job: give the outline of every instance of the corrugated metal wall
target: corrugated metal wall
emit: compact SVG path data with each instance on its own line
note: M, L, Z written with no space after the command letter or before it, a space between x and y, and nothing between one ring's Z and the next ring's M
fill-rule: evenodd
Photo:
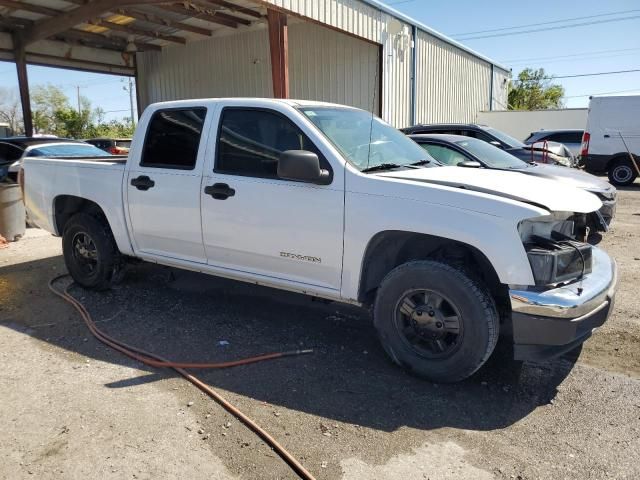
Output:
M290 96L297 99L308 99L325 101L349 105L379 113L379 92L374 83L378 80L378 62L379 46L318 25L304 22L290 24L289 31L289 50Z
M377 82L382 84L382 101L376 99L377 110L383 119L397 127L412 125L412 48L410 24L360 0L261 0L265 4L271 4L301 16L330 25L332 29L298 19L290 22L290 37L289 41L291 96L349 104L370 110ZM262 28L166 48L161 52L137 53L139 90L142 107L156 101L195 97L240 96L272 97L269 45L266 27ZM416 122L438 122L443 121L472 122L479 111L490 109L491 63L418 28L416 47ZM494 66L493 85L493 110L505 109L507 102L506 78L508 73ZM379 65L374 66L379 49L382 45L382 78L378 78ZM340 29L352 35L343 34L333 29Z
M490 100L491 64L473 56L422 31L418 31L416 46L417 50L416 123L453 122L473 122L478 111L489 109Z
M240 96L259 97L272 97L272 86L268 34L265 29L255 31L248 31L233 35L219 37L191 43L185 46L166 47L160 52L137 53L138 89L142 108L153 102L191 98Z
M493 100L492 111L508 110L508 83L511 76L510 72L498 68L494 68L493 83Z
M256 31L238 33L192 43L185 47L178 46L166 48L161 52L145 52L137 54L138 68L138 84L142 108L153 102L189 98L239 96L273 97L268 39L266 27ZM289 28L290 97L333 102L354 106L379 113L380 101L378 88L379 48L374 44L318 25L305 22L293 22Z
M263 0L263 2L285 9L301 16L306 17L382 45L383 49L382 60L382 118L398 127L410 125L411 99L411 26L401 21L402 29L401 34L389 34L389 23L394 17L378 9L359 0ZM288 44L292 48L293 42Z
M298 15L312 19L377 43L382 43L382 33L385 29L384 26L388 20L388 15L384 14L379 10L359 0L262 0L262 3L269 4L282 8Z

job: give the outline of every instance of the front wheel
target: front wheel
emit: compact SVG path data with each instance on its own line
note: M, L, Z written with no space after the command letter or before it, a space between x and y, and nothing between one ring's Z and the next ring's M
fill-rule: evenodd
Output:
M630 159L624 158L625 159L620 159L613 162L608 171L609 182L615 186L626 186L630 185L635 181L637 174L635 168Z
M385 277L377 293L374 309L374 323L383 346L392 361L418 376L436 382L448 383L462 380L470 376L484 364L493 351L498 339L499 319L494 301L485 285L460 269L444 263L426 260L409 262L394 269Z
M108 288L122 276L123 266L122 257L115 243L111 230L107 224L85 213L80 213L73 216L67 223L64 229L62 245L65 264L74 281L85 288L97 290L103 290Z

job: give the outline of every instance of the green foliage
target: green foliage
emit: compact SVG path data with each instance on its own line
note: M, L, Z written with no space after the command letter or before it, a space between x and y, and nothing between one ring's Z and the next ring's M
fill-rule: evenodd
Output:
M92 109L90 100L83 96L80 97L80 108L74 108L68 98L60 88L54 85L49 84L45 86L40 85L33 88L31 95L34 129L34 133L53 134L58 136L78 139L100 137L132 137L134 128L129 121L121 121L114 120L104 123L104 111L100 108Z
M93 125L88 129L87 134L85 138L105 137L112 138L129 138L133 136L135 128L130 122L126 122L125 118L125 122L114 120L104 123L104 122Z
M509 109L516 110L529 110L559 108L563 107L564 88L560 85L552 84L545 72L543 68L535 70L528 68L520 72L517 79L510 85L508 97Z
M34 129L34 133L42 133L57 134L61 127L56 115L57 111L70 109L70 105L69 100L60 88L50 84L45 85L37 85L31 91L31 103Z

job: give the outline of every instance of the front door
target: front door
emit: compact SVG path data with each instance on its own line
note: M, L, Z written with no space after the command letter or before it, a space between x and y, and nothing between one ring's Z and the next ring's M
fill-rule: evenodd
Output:
M276 175L279 155L286 150L307 150L319 154L322 168L331 169L330 165L306 135L287 116L271 110L228 107L221 112L220 125L215 151L215 170L203 173L202 204L203 237L208 263L215 266L326 289L339 290L342 264L344 195L341 178L334 178L329 186L283 180Z
M205 159L202 134L206 111L202 106L176 109L159 109L152 115L138 165L131 165L127 179L127 193L130 222L137 253L166 257L202 263L207 263L203 245L200 212L200 194L202 163Z

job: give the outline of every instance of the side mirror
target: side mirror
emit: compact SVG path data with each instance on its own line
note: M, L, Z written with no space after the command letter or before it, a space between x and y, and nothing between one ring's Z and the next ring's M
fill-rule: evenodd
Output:
M330 172L326 170L321 169L319 158L315 153L303 150L289 150L282 153L279 158L277 171L278 177L283 179L288 180L320 184L328 184L330 180Z
M458 167L475 168L480 168L483 166L479 162L471 160L464 160L466 161L462 161L457 164Z
M490 142L488 142L492 145L498 148L503 149L503 145L498 141L494 140Z

